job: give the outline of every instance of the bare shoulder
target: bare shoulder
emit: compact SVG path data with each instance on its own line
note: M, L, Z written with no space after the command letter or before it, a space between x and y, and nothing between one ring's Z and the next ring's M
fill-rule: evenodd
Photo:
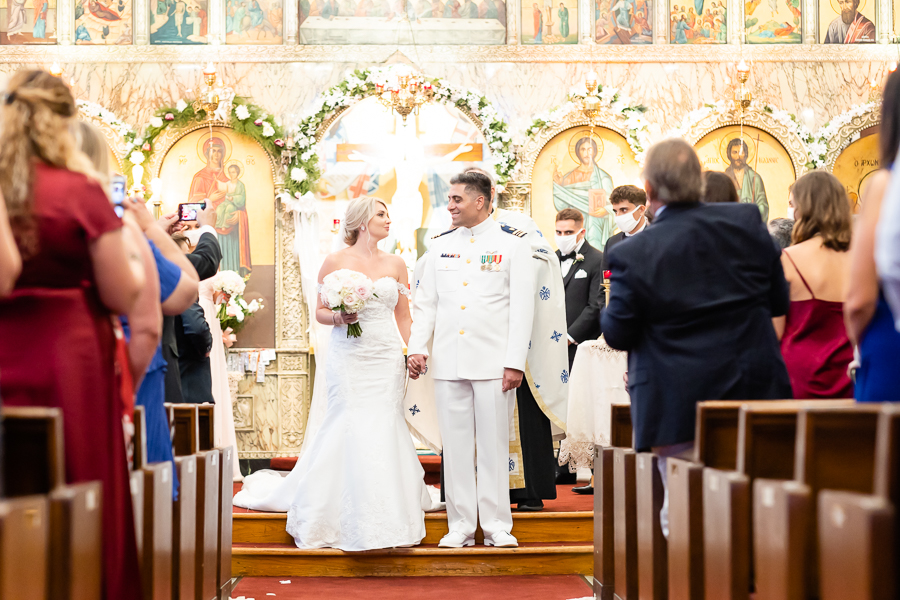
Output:
M320 284L325 276L343 267L344 263L344 257L345 249L328 254L323 260L319 275Z
M386 253L387 263L389 265L391 274L395 276L399 282L404 283L408 282L408 273L407 266L404 260L398 255Z

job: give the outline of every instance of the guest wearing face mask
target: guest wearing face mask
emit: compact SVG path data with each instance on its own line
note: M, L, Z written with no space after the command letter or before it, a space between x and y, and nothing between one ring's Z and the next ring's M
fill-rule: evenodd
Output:
M615 222L620 232L609 238L604 248L603 256L604 256L602 269L605 271L609 269L608 262L608 253L614 246L622 241L643 231L650 224L646 210L646 195L645 191L633 185L624 185L615 188L610 195L610 200L615 216Z

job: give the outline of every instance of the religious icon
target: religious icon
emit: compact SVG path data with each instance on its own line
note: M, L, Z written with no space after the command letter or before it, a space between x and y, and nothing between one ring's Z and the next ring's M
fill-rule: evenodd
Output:
M526 44L577 44L577 0L540 0L537 2L523 3L521 19L522 28L521 43Z
M0 44L18 45L23 44L56 44L56 0L0 0L0 15L5 14L7 18L0 20Z
M861 207L861 203L865 189L869 182L872 174L880 169L879 154L879 138L880 124L860 132L859 138L848 145L840 154L834 162L833 173L844 186L849 198L852 213L857 214Z
M727 42L727 13L726 0L688 0L688 4L684 2L680 4L674 2L670 4L670 42L677 44L714 44Z
M648 44L652 43L653 30L652 25L652 0L593 0L594 11L595 37L597 43L604 44Z
M300 37L304 44L456 44L497 45L506 43L507 8L505 0L300 0Z
M745 9L745 29L748 42L759 44L782 43L801 43L801 9L801 0L768 0L764 3L760 0L750 0L744 3Z
M819 33L821 42L829 44L872 43L876 42L876 29L874 24L876 3L872 0L819 0Z
M534 165L532 179L532 216L544 234L552 241L556 213L565 208L575 208L585 215L586 238L591 245L602 250L608 238L616 232L613 210L609 203L609 196L616 185L639 183L640 168L626 139L619 134L606 128L581 126L566 130L551 139L543 148Z
M776 139L763 130L754 127L734 125L716 129L705 136L694 146L705 169L724 172L734 183L740 202L757 205L764 222L787 214L788 187L796 179L790 155Z
M266 306L275 306L275 193L270 160L265 151L251 139L240 136L228 128L215 127L196 130L179 139L169 150L163 160L159 175L162 182L160 194L164 213L174 212L179 203L206 202L215 210L215 227L222 254L220 269L234 271L248 278L245 299L262 298ZM261 311L238 335L237 347L272 347L274 343L274 311Z
M390 236L382 243L386 251L398 253L411 265L424 253L431 238L451 227L447 206L450 179L468 166L478 166L490 171L483 136L477 127L455 107L433 103L424 105L417 116L411 115L404 124L400 117L385 110L373 97L362 101L341 115L326 133L319 145L326 166L318 184L317 196L322 202L320 214L330 217L323 220L322 239L334 238L326 224L331 222L331 217L341 220L344 208L351 199L364 195L376 197L386 202L392 222Z
M75 0L75 43L81 45L125 45L133 43L132 24L132 0L107 0L105 4L99 0Z
M233 44L282 44L283 11L281 0L227 0L226 7L226 43Z
M206 44L208 37L208 0L150 0L151 17L150 38L151 44L174 44L187 45Z

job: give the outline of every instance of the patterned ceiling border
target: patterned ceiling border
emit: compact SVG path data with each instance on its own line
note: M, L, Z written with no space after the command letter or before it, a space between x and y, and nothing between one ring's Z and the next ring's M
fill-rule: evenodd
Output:
M0 49L0 63L49 64L56 61L63 65L91 63L202 63L208 61L232 63L279 63L330 62L350 64L383 63L398 50L396 46L373 45L295 46L137 46L22 46L2 45ZM585 44L549 46L514 45L480 46L416 46L417 64L466 62L475 63L510 62L561 63L593 62L598 63L676 63L737 62L741 57L741 47L737 45L667 45L630 46ZM898 60L898 46L893 44L874 44L870 45L793 45L753 46L753 59L755 63L781 62L889 62Z

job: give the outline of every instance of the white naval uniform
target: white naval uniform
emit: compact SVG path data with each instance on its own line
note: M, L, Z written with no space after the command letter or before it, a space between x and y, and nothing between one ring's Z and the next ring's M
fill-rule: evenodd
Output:
M531 246L524 238L524 233L489 219L471 228L459 228L433 239L429 251L432 255L419 281L414 301L414 319L407 354L428 354L428 342L433 338L432 351L428 363L435 385L437 412L443 447L443 460L449 529L470 537L474 535L479 515L485 537L512 530L508 477L510 412L514 409L515 391L502 392L502 380L505 367L525 371L534 313L534 275ZM490 270L482 269L483 264L492 265ZM477 483L476 478L476 443L477 447Z

